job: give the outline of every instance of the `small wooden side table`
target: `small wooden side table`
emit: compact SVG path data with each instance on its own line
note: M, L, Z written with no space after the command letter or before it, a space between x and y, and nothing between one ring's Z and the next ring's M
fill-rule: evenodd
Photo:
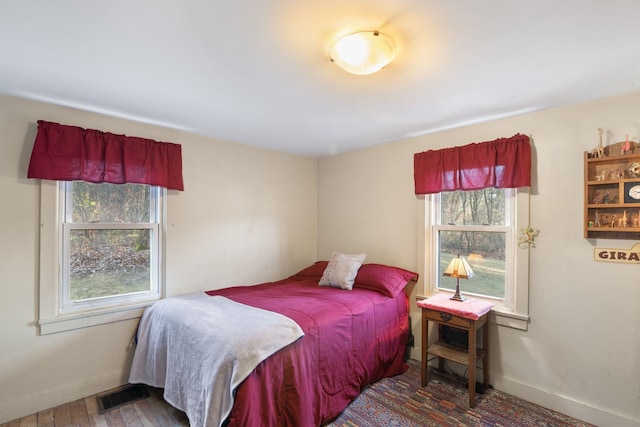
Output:
M468 366L469 400L469 408L475 407L476 364L481 358L483 365L483 383L485 390L488 385L489 378L488 363L488 313L494 305L487 302L468 298L462 302L449 299L449 294L442 293L418 302L418 306L422 308L422 346L421 383L422 387L427 386L427 366L428 354L436 355L439 359L440 368L442 371L444 358ZM468 349L451 345L439 340L428 347L428 321L468 331ZM476 339L477 331L482 327L482 348L477 348Z

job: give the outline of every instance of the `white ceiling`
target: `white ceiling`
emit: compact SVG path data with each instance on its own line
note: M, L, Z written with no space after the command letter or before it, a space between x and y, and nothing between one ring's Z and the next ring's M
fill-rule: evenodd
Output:
M74 0L8 0L0 2L0 92L188 131L230 141L311 156L329 155L477 122L638 90L640 71L640 1L636 0L483 0L122 0L100 1ZM350 76L328 60L329 45L340 35L360 30L376 30L392 35L398 47L397 59L380 72L369 76Z

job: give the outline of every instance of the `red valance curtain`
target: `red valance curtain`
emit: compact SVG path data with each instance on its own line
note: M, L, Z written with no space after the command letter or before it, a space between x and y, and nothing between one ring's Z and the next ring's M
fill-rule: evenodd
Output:
M518 134L510 138L502 138L497 140L417 153L414 156L414 177L416 194L432 194L444 191L467 190L476 190L490 187L499 188L514 188L530 186L531 178L531 148L528 136Z
M183 190L181 145L116 134L39 120L37 134L31 156L27 177L62 181L81 180L94 183L111 183L115 184L136 183L160 186L168 189Z

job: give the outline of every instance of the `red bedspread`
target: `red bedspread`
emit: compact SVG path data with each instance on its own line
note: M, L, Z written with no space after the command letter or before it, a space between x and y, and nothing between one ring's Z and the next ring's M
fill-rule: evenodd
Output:
M206 292L211 295L221 295L238 302L283 314L294 320L305 331L305 336L266 359L256 369L237 389L234 407L229 418L229 426L319 426L337 417L365 386L384 377L404 373L407 368L403 360L408 333L407 297L402 291L393 299L374 291L354 288L350 291L318 286L317 280L290 278L281 281L248 287L236 287Z

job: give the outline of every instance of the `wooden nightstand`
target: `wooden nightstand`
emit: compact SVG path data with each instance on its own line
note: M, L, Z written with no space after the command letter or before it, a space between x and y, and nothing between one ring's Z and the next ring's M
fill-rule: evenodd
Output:
M418 306L422 308L422 345L421 386L426 386L428 381L427 374L427 367L428 353L439 357L440 369L443 369L444 359L450 360L468 366L469 400L469 407L475 407L476 364L482 358L483 376L483 383L485 390L488 385L489 378L488 361L488 313L494 305L479 300L467 299L463 302L451 301L448 294L439 294L425 300L419 301ZM428 346L428 326L429 321L467 331L468 335L468 349L458 346L451 345L439 340ZM478 329L482 329L482 348L477 347L476 338Z

